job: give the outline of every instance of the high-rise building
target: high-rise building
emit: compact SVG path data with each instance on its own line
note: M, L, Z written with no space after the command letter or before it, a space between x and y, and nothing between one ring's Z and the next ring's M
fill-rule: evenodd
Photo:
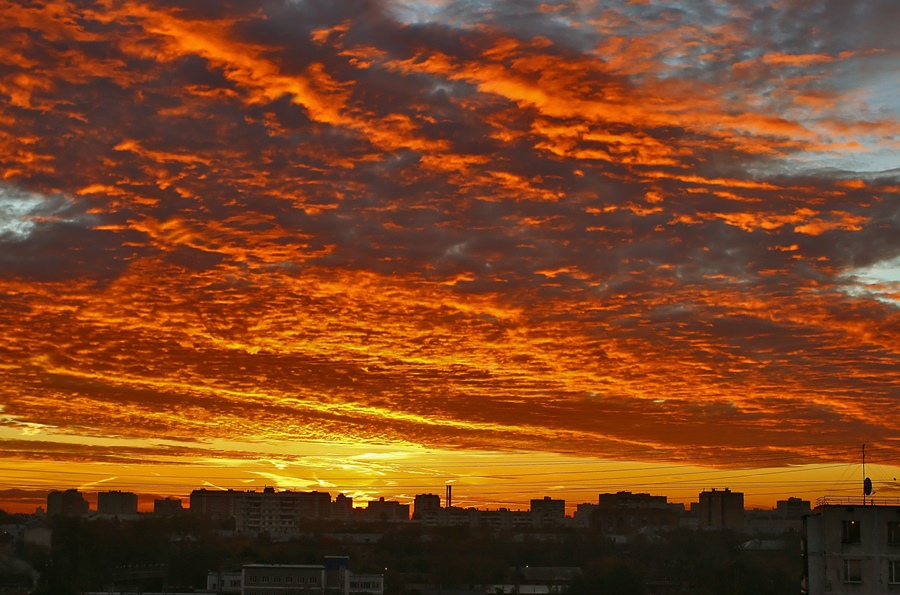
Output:
M648 527L676 527L684 511L684 504L668 503L666 496L653 496L649 494L622 491L615 493L599 494L598 503L590 512L590 526L606 533L627 534Z
M154 514L165 516L176 516L182 514L184 511L181 499L169 497L164 498L166 499L154 499Z
M410 516L409 504L402 504L396 501L387 501L382 497L375 501L369 501L365 510L365 516L372 521L382 521L395 522L408 521Z
M332 508L331 517L335 519L340 519L344 520L348 519L353 512L353 499L340 492L335 498L332 504Z
M80 515L87 514L90 510L89 503L84 498L81 492L75 489L70 489L63 491L51 491L47 497L47 513L51 515L57 514L72 515Z
M413 519L419 520L428 513L442 510L440 496L435 494L419 494L415 496L413 508Z
M786 519L800 519L804 516L811 513L811 505L810 501L795 497L790 497L786 500L780 500L776 502L776 513L779 518Z
M235 511L238 501L246 492L233 490L210 490L203 488L194 490L190 493L190 512L196 515L214 518L220 518L225 519L235 516Z
M699 502L697 508L700 529L715 528L742 528L744 524L744 494L740 492L733 492L727 488L720 490L715 488L710 491L704 491L699 494Z
M98 492L97 510L98 514L119 515L132 515L137 514L137 506L138 502L136 494L130 492L114 491Z
M541 499L532 499L530 502L530 510L532 517L533 524L536 526L549 526L560 525L565 522L565 500L559 499L552 499L549 495Z

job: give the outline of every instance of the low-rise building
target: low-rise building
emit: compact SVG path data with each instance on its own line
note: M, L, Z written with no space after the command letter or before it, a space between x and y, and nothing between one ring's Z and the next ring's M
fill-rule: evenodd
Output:
M383 595L384 591L384 575L374 574L355 574L351 573L349 577L349 595Z
M804 567L803 592L812 595L844 595L857 594L876 595L900 592L900 499L877 504L863 503L863 499L838 499L826 498L819 501L812 514L804 517L804 536L803 547Z
M207 576L207 591L212 593L221 594L238 594L242 593L242 571L230 571L226 572L220 571L218 572L209 572Z
M354 574L349 569L349 558L345 556L327 556L322 565L278 564L246 564L238 571L212 571L207 574L206 592L220 594L263 595L384 595L384 576L379 574Z
M274 595L301 592L307 595L324 595L326 587L324 565L300 565L286 564L282 565L268 564L251 564L243 566L242 573L242 595Z

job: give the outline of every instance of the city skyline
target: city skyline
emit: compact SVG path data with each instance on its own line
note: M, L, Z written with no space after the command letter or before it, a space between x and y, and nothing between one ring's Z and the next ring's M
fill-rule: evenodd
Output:
M740 489L750 504L767 505L782 497L858 493L863 443L879 494L900 494L900 104L897 2L658 0L575 1L353 0L328 6L303 0L0 2L0 479L0 509L54 486L120 489L162 496L184 494L189 486L301 489L398 498L458 484L460 497L498 505L537 492L570 500L597 491L674 491L676 502L712 486Z

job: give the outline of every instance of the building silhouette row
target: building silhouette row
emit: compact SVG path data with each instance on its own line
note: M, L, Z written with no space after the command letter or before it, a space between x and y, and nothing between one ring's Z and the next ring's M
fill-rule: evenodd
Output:
M773 511L745 511L743 493L726 489L703 490L688 511L682 503L670 503L665 496L623 491L599 494L596 503L578 504L572 517L566 515L566 501L547 496L531 500L528 510L461 508L435 494L416 494L412 505L382 498L368 501L365 507L355 508L352 499L340 493L335 499L327 492L276 491L273 487L257 491L195 489L190 496L190 513L213 518L234 519L236 535L296 536L309 519L392 523L414 522L424 526L460 526L514 530L534 528L583 527L614 537L684 526L701 530L725 528L775 533L793 529L802 534L803 592L810 595L879 594L900 593L900 500L880 498L877 506L871 499L821 498L813 510L809 501L794 497L779 501ZM308 592L325 591L327 584L339 584L343 593L382 592L382 575L352 575L344 562L337 565L345 570L335 578L326 578L332 560L323 565L248 565L232 573L210 572L209 586L222 592L269 592L276 585L305 585ZM114 491L97 493L98 515L127 516L137 514L137 496L131 492ZM76 489L48 493L47 510L49 514L83 515L91 511L87 499ZM169 498L154 501L156 514L180 514L185 512L179 499Z
M703 490L688 511L684 504L669 502L666 496L624 491L599 494L596 503L579 503L571 516L567 516L565 500L547 496L531 500L527 510L465 508L453 505L449 491L443 503L438 494L417 494L411 504L383 498L367 501L365 507L354 507L353 499L343 494L333 497L327 492L279 491L270 486L262 490L196 489L190 493L189 513L205 517L234 520L236 533L246 535L267 534L286 537L297 534L307 520L323 520L373 522L417 522L428 527L461 526L500 529L522 529L572 526L593 529L610 534L628 534L647 528L687 527L696 529L743 528L749 524L758 531L774 533L788 529L799 531L801 517L810 512L810 501L792 498L778 502L774 511L745 511L743 493L726 489ZM108 491L97 494L97 515L136 516L138 508L137 496L132 492ZM47 497L47 513L52 514L84 515L90 512L89 504L78 490L52 491ZM160 515L177 515L188 511L178 498L154 499L154 513Z

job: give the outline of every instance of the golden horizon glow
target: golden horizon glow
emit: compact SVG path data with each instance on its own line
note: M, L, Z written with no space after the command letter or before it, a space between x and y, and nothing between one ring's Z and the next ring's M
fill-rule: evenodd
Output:
M877 1L851 14L803 11L794 0L743 5L703 0L545 4L496 0L480 4L383 0L324 6L302 0L255 0L227 6L109 0L28 3L0 0L0 447L0 505L16 506L50 487L121 485L144 494L186 494L190 479L250 486L317 486L402 498L458 480L472 503L524 506L539 490L576 499L609 490L653 490L683 501L724 481L758 505L839 485L863 442L886 470L897 464L900 420L900 113L893 67L900 56L894 3ZM552 475L555 464L578 467L578 484ZM680 469L655 481L611 469L662 471ZM398 457L396 464L360 463L365 453ZM896 488L893 471L881 478L885 493ZM474 480L453 469L478 463ZM334 475L344 456L353 472ZM533 477L518 468L537 461Z

